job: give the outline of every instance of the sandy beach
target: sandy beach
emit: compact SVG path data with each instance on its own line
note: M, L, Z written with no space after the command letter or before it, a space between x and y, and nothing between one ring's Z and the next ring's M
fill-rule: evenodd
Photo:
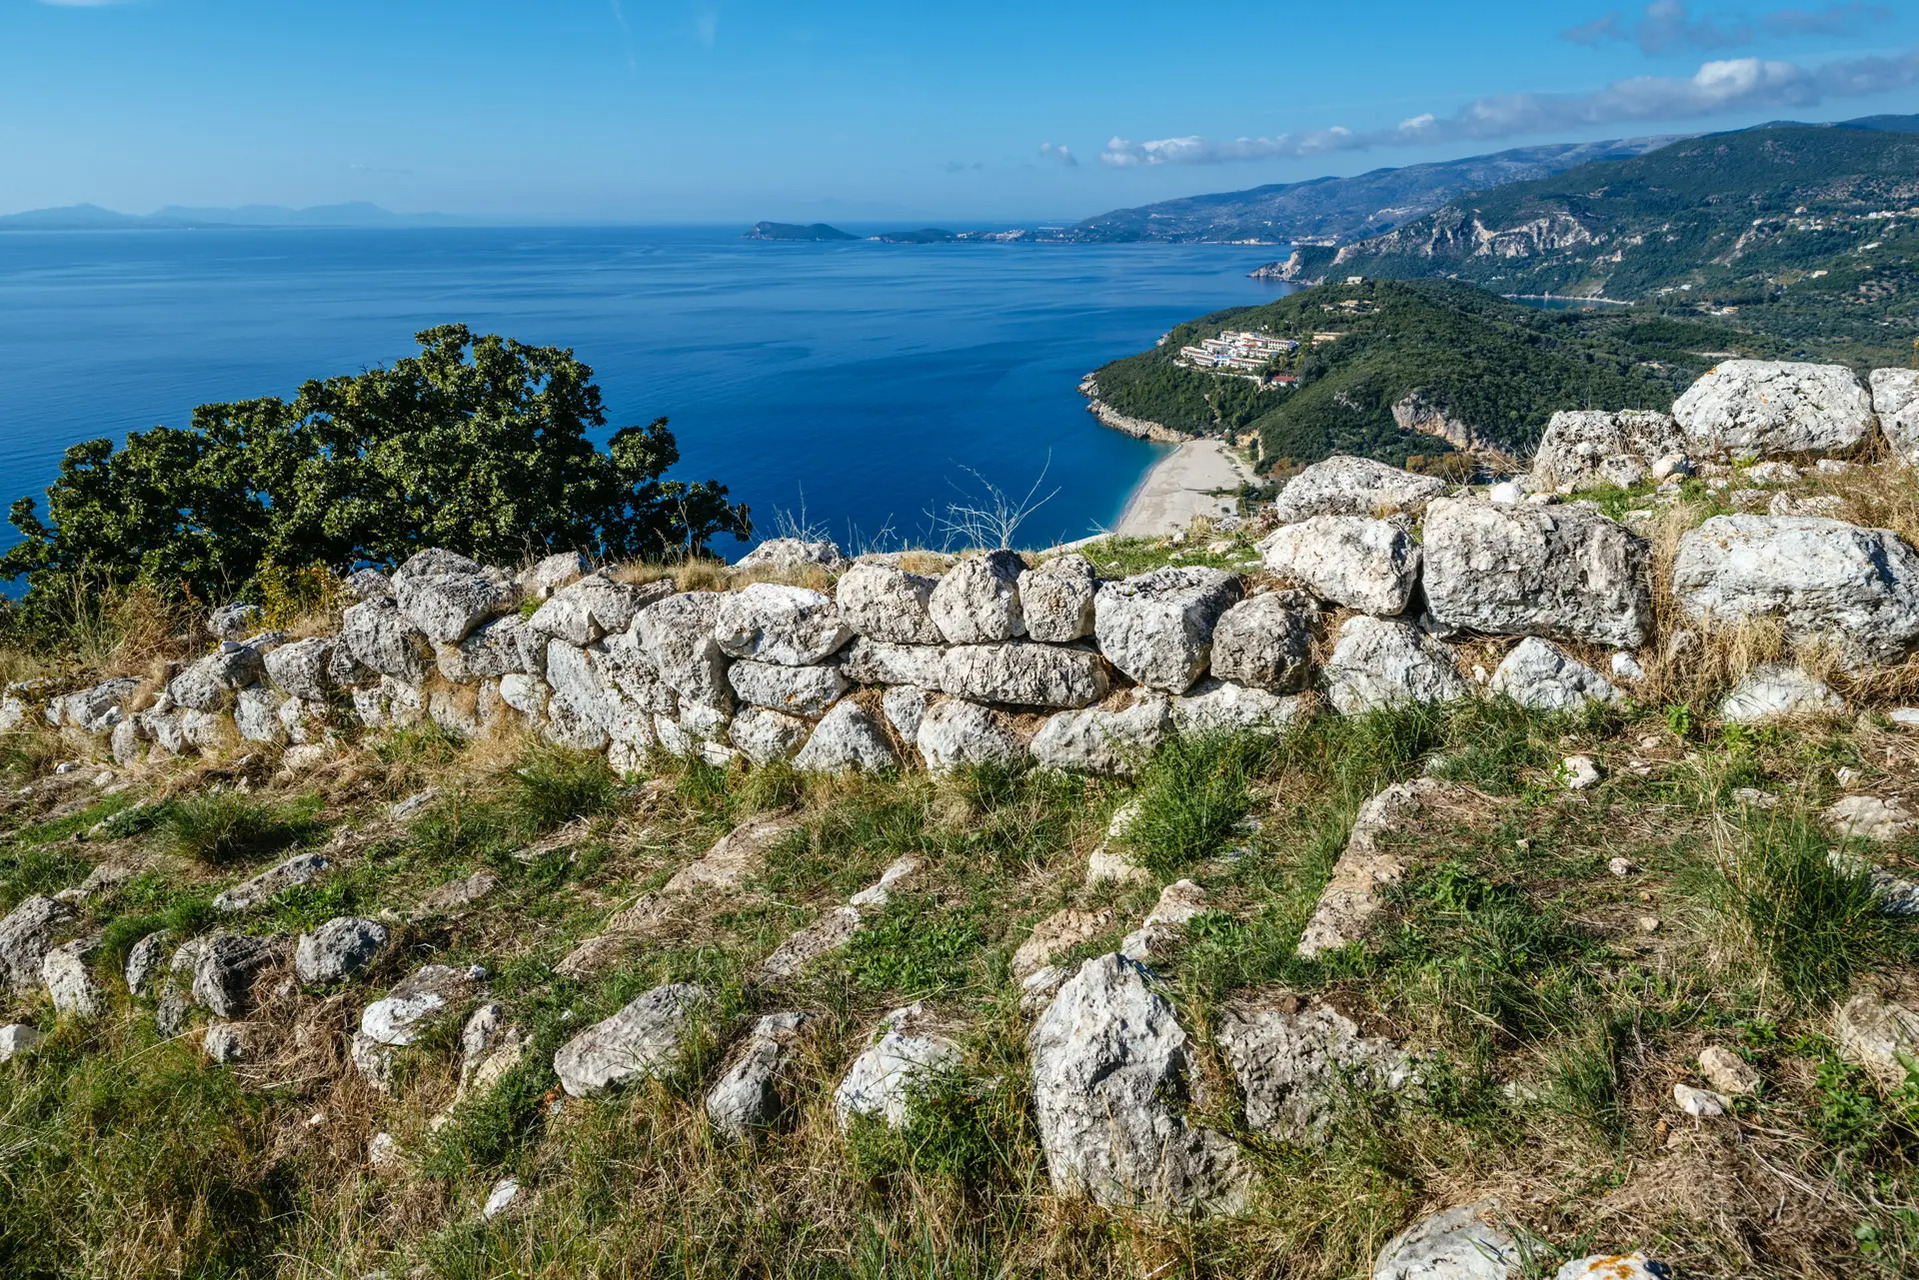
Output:
M1216 496L1211 490L1233 490L1256 479L1250 467L1222 441L1195 438L1182 443L1153 467L1135 490L1112 533L1123 537L1159 537L1183 528L1196 516L1234 514L1237 504L1231 496Z

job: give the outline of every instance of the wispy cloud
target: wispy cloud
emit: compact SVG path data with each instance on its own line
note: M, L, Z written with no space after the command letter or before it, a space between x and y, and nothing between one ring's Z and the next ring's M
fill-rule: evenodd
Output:
M720 6L715 0L703 0L696 7L693 20L693 32L699 42L709 48L715 47L720 17Z
M1680 0L1654 0L1636 18L1613 12L1561 32L1562 38L1578 45L1597 46L1616 42L1631 43L1651 57L1675 51L1713 52L1753 44L1760 36L1787 37L1821 35L1854 35L1891 18L1891 10L1882 5L1859 2L1829 4L1819 9L1788 8L1766 12L1755 18L1733 15L1696 15Z
M1079 161L1066 145L1043 141L1039 148L1040 155L1064 167L1078 167Z
M620 0L609 0L610 9L620 32L628 71L631 76L638 77L637 64L630 27Z
M1110 167L1211 163L1299 157L1388 146L1486 140L1620 124L1688 121L1735 110L1807 109L1830 99L1873 95L1919 84L1919 49L1895 55L1841 60L1810 68L1790 62L1749 58L1708 61L1689 77L1635 76L1583 94L1521 93L1481 97L1445 117L1429 113L1414 116L1391 128L1357 131L1343 127L1228 140L1189 136L1138 142L1114 136L1099 158Z

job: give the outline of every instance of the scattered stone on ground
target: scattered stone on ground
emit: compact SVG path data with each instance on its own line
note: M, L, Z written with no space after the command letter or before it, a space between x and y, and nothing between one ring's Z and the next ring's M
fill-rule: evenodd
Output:
M1564 785L1568 791L1584 791L1597 785L1603 780L1603 775L1596 761L1589 755L1580 754L1564 758L1560 767Z
M1713 1089L1724 1095L1746 1095L1756 1092L1762 1081L1760 1073L1733 1050L1715 1044L1700 1052L1699 1060L1701 1072Z
M1682 1112L1696 1118L1715 1118L1725 1116L1730 1110L1732 1105L1730 1099L1721 1094L1680 1083L1673 1085L1673 1100Z
M40 1037L36 1029L29 1025L17 1023L0 1026L0 1064L33 1049L38 1044Z
M808 1026L815 1020L812 1014L800 1011L769 1014L760 1017L735 1049L732 1060L705 1095L704 1106L710 1123L723 1136L737 1141L776 1122L786 1103L782 1095L785 1074L789 1071Z
M1524 1272L1528 1252L1504 1224L1505 1210L1495 1198L1437 1213L1389 1240L1374 1262L1373 1280L1517 1280Z
M457 967L440 964L424 965L395 986L386 996L369 1004L361 1015L360 1032L382 1046L406 1046L416 1042L428 1026L452 1012L453 1008L473 995L487 974L479 966Z
M617 1013L573 1037L555 1054L554 1069L566 1094L581 1099L672 1070L688 1040L696 1017L710 1005L711 996L702 986L676 982L654 988L628 1004Z
M890 1012L882 1018L865 1049L855 1058L834 1095L834 1115L841 1128L849 1127L855 1117L874 1118L896 1128L909 1120L912 1093L931 1084L940 1074L958 1070L963 1058L959 1048L939 1028L922 1001Z
M1867 1070L1889 1088L1897 1088L1905 1082L1908 1074L1902 1058L1919 1057L1919 1011L1869 991L1855 995L1841 1006L1834 1021L1840 1056Z
M1845 711L1844 701L1822 682L1789 664L1775 663L1756 668L1741 679L1719 707L1720 718L1730 723L1761 724L1775 720L1839 714Z
M1910 810L1900 800L1861 795L1844 797L1827 808L1822 815L1825 822L1840 839L1860 839L1878 843L1887 843L1900 839L1919 825Z
M1382 847L1381 839L1420 815L1435 799L1452 790L1451 785L1429 776L1390 786L1364 803L1358 811L1345 848L1298 943L1298 954L1307 958L1362 940L1385 901L1380 890L1399 884L1412 864L1411 855Z
M1282 1141L1320 1143L1326 1141L1350 1089L1366 1094L1398 1093L1418 1083L1417 1061L1390 1038L1364 1036L1358 1024L1332 1007L1283 993L1260 1004L1230 1006L1222 1015L1216 1037L1244 1097L1247 1125Z

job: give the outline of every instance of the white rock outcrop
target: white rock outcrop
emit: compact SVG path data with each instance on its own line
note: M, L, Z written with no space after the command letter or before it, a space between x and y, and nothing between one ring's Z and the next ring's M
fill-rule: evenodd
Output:
M1172 699L1173 721L1182 733L1195 734L1246 732L1275 735L1298 722L1304 713L1305 699L1299 696L1287 696L1233 682L1208 679Z
M1535 453L1531 475L1535 490L1549 491L1566 485L1580 490L1606 484L1628 487L1650 478L1655 463L1686 452L1688 442L1669 413L1645 410L1574 410L1554 412Z
M1515 1280L1526 1272L1530 1253L1504 1224L1504 1211L1497 1200L1487 1200L1437 1213L1389 1240L1375 1260L1371 1280Z
M987 644L1015 639L1026 634L1019 581L1026 568L1018 555L1009 551L994 551L961 560L942 576L928 599L931 614L945 640L952 644Z
M728 738L732 745L755 764L764 765L779 761L791 760L804 746L814 730L814 723L761 707L747 707L736 716L729 727Z
M1850 998L1836 1013L1835 1032L1840 1056L1865 1069L1889 1089L1901 1087L1906 1079L1905 1058L1919 1057L1919 1010L1872 992L1862 992Z
M1870 376L1870 389L1873 406L1881 430L1897 455L1909 463L1919 462L1919 369L1886 368L1873 371Z
M791 666L755 661L737 661L726 672L732 688L740 703L807 719L816 719L825 714L851 686L842 671L834 666Z
M761 1016L736 1048L731 1061L705 1096L704 1108L710 1124L723 1136L736 1141L747 1138L753 1131L771 1126L784 1108L783 1088L808 1025L814 1017L806 1012L782 1012Z
M1589 702L1617 702L1624 695L1599 672L1571 657L1557 646L1536 637L1529 637L1516 646L1496 667L1487 687L1492 694L1508 697L1529 710L1552 712L1574 711Z
M1246 599L1224 611L1214 629L1211 669L1215 677L1257 688L1284 693L1300 692L1310 682L1312 636L1308 612L1283 593L1267 593Z
M619 1012L578 1034L555 1053L554 1069L566 1093L579 1099L671 1071L677 1064L699 1014L708 1006L711 998L705 989L694 984L678 983L656 987L625 1006Z
M476 966L463 968L439 964L424 965L394 986L386 996L369 1004L361 1013L360 1034L383 1046L404 1046L414 1044L430 1025L451 1014L459 1003L474 995L485 972Z
M1183 693L1203 675L1211 658L1214 629L1220 616L1244 595L1239 578L1218 570L1199 568L1168 568L1102 585L1095 601L1098 646L1110 663L1142 685L1168 693Z
M1052 1186L1060 1194L1084 1196L1104 1206L1183 1211L1232 1211L1243 1203L1248 1173L1236 1147L1223 1136L1190 1124L1182 1109L1193 1089L1186 1037L1169 1002L1151 988L1145 970L1123 956L1112 954L1088 960L1067 980L1028 1034L1028 1047L1037 1120Z
M1358 715L1377 709L1423 703L1444 703L1464 698L1471 692L1449 647L1433 640L1408 623L1361 615L1345 622L1323 673L1329 699L1342 715Z
M294 952L295 971L301 982L313 985L327 985L353 976L368 967L387 945L390 937L388 929L377 921L343 916L330 919L297 939Z
M1289 480L1274 503L1274 515L1284 525L1323 515L1378 516L1397 511L1412 511L1445 492L1446 482L1436 477L1424 476L1366 458L1347 455L1336 455L1309 466Z
M834 1094L834 1114L841 1128L849 1127L856 1116L880 1120L893 1128L905 1124L910 1117L913 1092L927 1087L943 1073L957 1071L963 1058L960 1049L939 1029L922 1002L891 1011L881 1019L866 1048L855 1058Z
M1423 813L1435 800L1450 791L1449 784L1428 776L1389 786L1365 802L1358 810L1347 842L1297 946L1298 955L1307 958L1364 940L1385 902L1384 891L1402 882L1416 859L1396 843L1382 843L1382 839Z
M1847 453L1865 444L1874 429L1872 396L1846 366L1730 359L1701 376L1675 403L1672 412L1694 455L1767 457Z
M1537 635L1633 649L1645 642L1653 621L1646 542L1618 523L1584 504L1500 506L1479 501L1441 499L1430 505L1424 529L1424 588L1430 616L1445 627L1498 635Z
M929 602L938 580L884 565L854 564L839 578L834 596L845 621L859 635L887 643L918 645L938 645L945 639L932 615Z
M1421 551L1402 521L1325 514L1278 528L1258 544L1267 570L1304 587L1323 600L1382 616L1398 615L1407 609L1420 580Z
M1865 528L1822 517L1729 515L1710 518L1681 539L1672 572L1672 594L1689 619L1727 625L1756 619L1776 619L1795 644L1825 639L1855 662L1895 663L1919 645L1919 554L1891 531Z
M1389 1038L1364 1035L1356 1022L1329 1005L1285 996L1257 1005L1230 1006L1221 1016L1216 1038L1244 1098L1247 1125L1282 1141L1324 1143L1350 1093L1398 1093L1417 1081L1417 1060Z

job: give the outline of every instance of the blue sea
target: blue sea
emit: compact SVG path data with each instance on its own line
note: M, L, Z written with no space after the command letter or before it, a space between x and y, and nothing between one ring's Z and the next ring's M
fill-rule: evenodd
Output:
M1057 491L1020 533L1028 546L1080 536L1113 521L1162 449L1098 426L1074 388L1088 370L1148 346L1171 325L1218 308L1270 300L1284 288L1247 279L1248 270L1285 252L1271 247L799 244L744 241L734 227L561 229L227 230L0 234L0 511L17 496L42 493L71 443L161 424L186 425L196 403L293 394L303 379L358 371L412 353L414 332L453 320L532 343L568 346L595 370L610 416L609 429L668 416L683 453L677 477L719 480L750 506L761 538L787 520L825 529L851 548L940 540L939 517L986 480L1017 493ZM726 538L716 550L730 557L746 549Z

